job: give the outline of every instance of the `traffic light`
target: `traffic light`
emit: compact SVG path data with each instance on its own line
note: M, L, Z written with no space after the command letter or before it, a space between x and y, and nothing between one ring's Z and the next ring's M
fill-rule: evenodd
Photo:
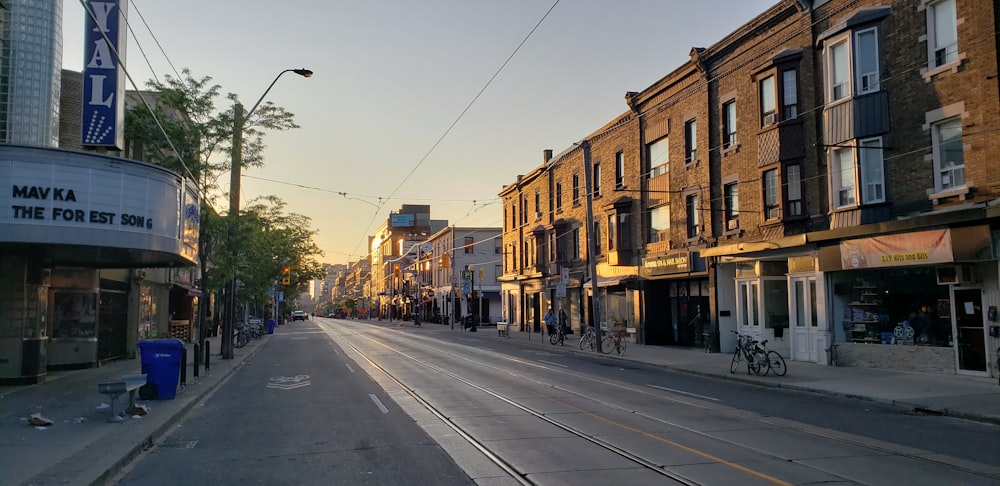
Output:
M283 268L283 272L281 282L284 285L290 285L291 278L290 277L290 267L285 267Z
M393 268L393 275L397 277L398 277L401 275L401 271L400 266L399 264L395 264Z

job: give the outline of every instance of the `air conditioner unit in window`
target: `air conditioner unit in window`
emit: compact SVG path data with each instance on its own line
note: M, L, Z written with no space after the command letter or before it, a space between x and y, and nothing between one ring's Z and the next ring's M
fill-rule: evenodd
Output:
M727 230L732 231L738 229L739 225L737 219L731 219L727 221Z
M938 285L955 285L976 283L977 279L973 267L969 265L948 265L935 268Z
M776 115L775 113L768 113L768 114L764 116L763 126L767 126L775 124L777 120Z

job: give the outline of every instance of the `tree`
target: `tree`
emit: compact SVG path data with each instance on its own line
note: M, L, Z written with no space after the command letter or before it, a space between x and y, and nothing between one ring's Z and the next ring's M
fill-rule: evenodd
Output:
M234 274L241 282L239 298L266 300L267 292L279 277L284 264L298 263L293 286L304 288L308 279L320 277L322 273L316 258L322 254L312 239L316 232L310 229L310 219L301 215L284 213L285 203L275 196L263 198L242 209L239 218L220 217L211 204L224 194L217 181L232 169L232 140L235 123L233 107L240 101L236 94L226 94L230 109L218 113L215 102L221 91L220 86L211 84L211 77L194 78L188 69L184 69L180 78L165 76L163 82L152 80L145 83L149 91L141 92L147 103L139 102L125 114L126 152L129 156L169 168L198 182L202 192L200 252L205 289L219 291ZM268 131L298 128L293 114L265 101L243 123L242 167L260 167L264 165L264 136ZM133 100L139 100L138 93L130 93Z

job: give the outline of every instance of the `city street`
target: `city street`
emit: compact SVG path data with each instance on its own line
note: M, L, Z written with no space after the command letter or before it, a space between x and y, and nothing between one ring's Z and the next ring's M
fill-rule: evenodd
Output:
M679 482L689 484L797 484L812 482L943 484L995 484L1000 463L990 452L999 447L995 426L945 417L908 414L884 405L710 379L572 351L573 338L564 347L526 347L511 340L484 339L485 333L461 333L436 324L417 328L410 323L320 319L296 323L275 336L249 363L120 476L120 484L171 484L181 481L319 484L459 484L474 479L481 484L642 484Z

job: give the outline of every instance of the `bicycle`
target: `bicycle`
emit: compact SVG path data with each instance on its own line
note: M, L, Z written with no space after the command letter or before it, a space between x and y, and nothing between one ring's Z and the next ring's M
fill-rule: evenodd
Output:
M770 372L772 372L777 376L785 376L787 369L784 358L778 352L767 349L766 345L768 341L764 340L754 347L765 353L766 359L766 364L767 368L763 374L765 375Z
M582 333L580 340L580 347L581 351L588 348L592 351L596 350L596 333L595 329L591 326L587 326L586 330Z
M731 364L730 372L734 374L740 366L742 362L746 361L748 373L753 372L755 375L762 376L767 373L767 367L768 361L767 354L758 346L758 342L748 335L742 335L735 331L730 330L738 337L737 344Z
M549 335L550 344L554 345L558 343L563 346L565 338L565 331L562 325L557 325L554 329L555 332L550 332Z
M245 346L249 343L251 337L250 334L249 326L241 322L234 326L233 346L236 348L241 348Z
M626 345L626 341L623 337L623 331L611 331L607 336L603 338L601 345L601 349L604 354L611 354L612 349L616 351L618 355L622 355L625 353Z

